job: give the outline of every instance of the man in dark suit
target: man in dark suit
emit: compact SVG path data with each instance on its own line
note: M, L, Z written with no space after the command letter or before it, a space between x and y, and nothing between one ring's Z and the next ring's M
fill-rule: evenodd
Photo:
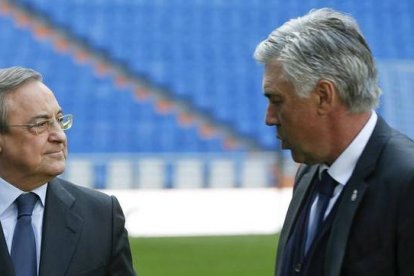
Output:
M301 164L296 176L293 195L279 240L275 276L303 275L348 276L414 275L414 144L412 140L390 127L374 110L379 100L380 90L377 85L377 74L371 52L354 19L348 15L326 8L312 11L304 16L289 21L272 32L269 37L257 45L254 58L265 65L263 84L265 96L269 99L265 120L267 125L275 127L283 149L290 149L294 160Z
M64 131L72 126L72 115L64 114L51 90L43 84L41 75L34 70L18 67L0 69L0 223L0 276L29 276L38 275L43 276L118 275L122 276L135 275L133 268L127 232L124 226L125 220L122 210L116 198L96 191L78 186L56 177L64 171L67 152L67 141Z

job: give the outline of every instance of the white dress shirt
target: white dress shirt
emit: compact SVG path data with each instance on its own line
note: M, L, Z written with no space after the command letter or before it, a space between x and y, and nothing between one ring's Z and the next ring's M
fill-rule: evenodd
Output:
M14 230L17 222L17 206L14 202L19 196L25 192L8 183L4 179L0 178L0 220L3 230L4 235L9 252L10 254L12 243ZM39 271L42 227L44 210L46 193L48 184L47 183L32 191L38 195L39 199L34 207L32 215L32 222L36 244L37 266L37 270Z
M334 205L351 176L360 157L371 136L376 124L378 117L375 111L372 111L370 118L363 128L350 144L333 163L330 167L324 164L319 164L319 179L324 170L328 168L328 173L338 184L334 190L333 196L330 200L324 215L324 219L328 216ZM318 196L314 200L311 207L308 227L308 231L313 226Z

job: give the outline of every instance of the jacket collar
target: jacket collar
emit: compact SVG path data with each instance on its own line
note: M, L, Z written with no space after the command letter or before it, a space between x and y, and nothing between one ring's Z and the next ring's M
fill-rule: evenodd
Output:
M42 240L40 267L39 276L54 275L64 275L69 266L72 255L74 254L83 224L83 219L73 210L76 204L76 200L70 192L61 185L61 181L57 178L49 183L46 199L44 218Z

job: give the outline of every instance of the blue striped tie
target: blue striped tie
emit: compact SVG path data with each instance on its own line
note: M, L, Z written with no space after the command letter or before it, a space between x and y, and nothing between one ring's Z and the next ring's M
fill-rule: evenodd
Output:
M317 183L316 190L319 198L316 207L315 215L314 219L313 226L308 233L308 237L306 241L305 252L307 252L313 241L315 237L320 230L323 224L324 218L325 213L330 200L332 198L334 189L336 187L337 183L329 174L325 169L322 174L321 180Z
M31 219L33 209L38 199L37 195L33 193L26 193L19 196L16 200L18 211L18 215L12 243L11 256L14 266L16 276L37 276L37 270L36 245Z

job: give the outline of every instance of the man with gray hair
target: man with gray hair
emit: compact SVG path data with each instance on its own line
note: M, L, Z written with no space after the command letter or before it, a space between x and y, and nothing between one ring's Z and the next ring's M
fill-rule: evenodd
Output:
M377 74L372 54L354 19L350 16L327 8L309 11L305 16L290 20L275 30L256 47L254 58L265 65L263 81L264 94L268 99L265 121L267 125L276 127L277 136L283 149L290 149L294 161L301 163L295 178L293 195L279 240L275 276L304 275L330 276L405 275L414 275L414 142L406 136L391 128L374 110L378 104L380 92L377 82Z
M133 269L131 255L123 212L116 198L93 190L77 186L57 177L64 171L67 154L67 142L65 133L72 125L72 115L64 114L53 93L42 81L41 74L31 69L16 67L0 69L0 256L0 276L95 275L136 275Z

